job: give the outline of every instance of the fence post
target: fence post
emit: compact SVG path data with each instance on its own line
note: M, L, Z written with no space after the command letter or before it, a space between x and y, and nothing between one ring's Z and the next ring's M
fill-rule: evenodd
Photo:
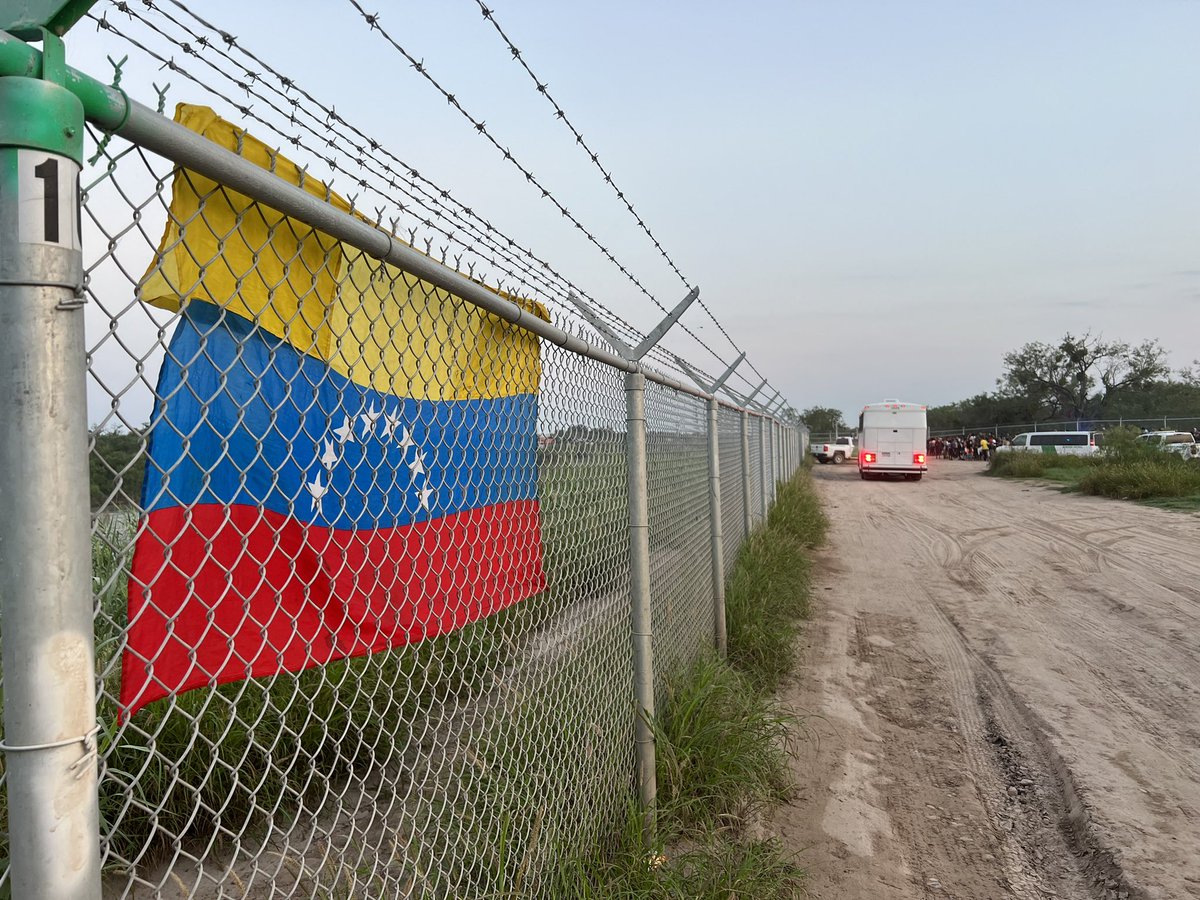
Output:
M752 526L749 437L749 413L744 407L740 414L741 464L741 476L743 500L743 540L749 537Z
M0 618L3 622L4 715L11 889L14 897L53 900L100 897L94 642L93 630L82 255L77 205L84 132L83 105L62 86L66 72L62 40L44 30L43 76L0 78L0 341L0 370L5 376L0 398L0 471L4 472L3 514L0 518Z
M782 476L782 466L780 438L780 423L776 420L772 420L772 448L773 470L772 474L773 492L773 503L778 497L778 489Z
M766 416L759 416L758 420L759 424L758 430L759 436L760 462L759 469L760 485L759 500L761 512L761 520L765 523L768 510L768 502L767 497L769 488L767 480L767 455Z
M720 657L726 657L727 647L724 583L723 528L721 505L721 482L719 444L719 403L714 397L708 401L708 441L710 525L712 578L713 584L715 646Z
M643 811L643 827L647 843L652 844L655 836L656 768L654 735L650 723L655 714L649 535L648 467L646 443L645 399L645 375L640 372L626 373L625 381L627 420L626 460L629 526L632 657L636 708L635 744L639 798Z
M774 420L768 417L763 420L766 428L767 454L769 477L767 484L768 507L773 505L775 497L775 492L777 477L777 473L775 453L775 435Z

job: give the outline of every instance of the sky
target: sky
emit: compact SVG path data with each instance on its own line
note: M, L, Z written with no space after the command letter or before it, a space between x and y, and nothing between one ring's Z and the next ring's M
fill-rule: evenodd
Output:
M862 404L888 396L939 405L994 388L1006 351L1087 330L1111 340L1159 339L1177 368L1200 356L1200 2L1188 0L989 2L678 2L489 0L488 6L674 261L737 344L794 407L834 406L853 418ZM186 6L213 23L496 224L645 332L660 316L647 297L570 226L345 0L270 5L194 0ZM687 293L470 0L380 1L364 7L581 220L662 304L670 307ZM208 103L236 121L236 112L86 20L67 39L69 63L107 80L107 56L131 55L121 83L133 98L153 106L151 81L172 83L168 100ZM716 356L684 334L673 332L668 344L712 373L738 354L703 311L693 306L684 319ZM102 2L95 11L134 34L114 8Z

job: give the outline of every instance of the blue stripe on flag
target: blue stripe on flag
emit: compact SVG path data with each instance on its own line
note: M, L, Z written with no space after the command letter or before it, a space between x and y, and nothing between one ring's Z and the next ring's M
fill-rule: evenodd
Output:
M145 510L210 503L258 506L316 524L342 529L391 528L500 503L535 498L537 397L531 393L497 399L430 401L391 395L360 386L245 319L205 302L191 302L184 309L161 370L143 496Z

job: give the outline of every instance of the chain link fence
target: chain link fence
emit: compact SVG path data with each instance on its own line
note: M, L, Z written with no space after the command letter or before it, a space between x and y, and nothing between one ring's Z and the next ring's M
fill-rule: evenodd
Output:
M96 763L97 832L68 838L97 854L104 897L534 897L558 863L601 842L642 791L635 735L640 707L653 708L635 682L645 665L660 701L665 681L717 645L719 595L712 546L722 547L726 567L804 455L799 433L763 414L722 405L717 413L721 503L711 507L708 396L655 367L622 360L523 266L499 290L458 274L455 258L377 225L291 160L198 107L178 117L202 139L188 140L145 107L119 108L87 135L81 190L85 313L86 350L61 363L86 381L90 505L49 508L10 527L54 534L61 523L87 521L91 546L54 548L90 561L97 730L40 744L10 733L0 791L6 839L0 894L84 896L52 879L17 853L17 838L44 816L14 772L13 758L66 753L72 771L21 777L78 780ZM636 624L641 583L647 585L653 656L639 660ZM5 699L13 706L10 629L18 598L5 596ZM631 416L629 371L646 372L644 425ZM633 490L648 498L648 530L634 520ZM7 586L23 560L3 559ZM71 456L67 444L36 449ZM124 95L96 90L112 105Z

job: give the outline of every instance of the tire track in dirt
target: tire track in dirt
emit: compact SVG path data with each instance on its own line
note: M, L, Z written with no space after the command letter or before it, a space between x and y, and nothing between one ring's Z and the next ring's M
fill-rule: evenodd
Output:
M841 472L816 472L834 524L819 585L816 629L807 654L819 692L797 684L788 699L832 723L820 749L796 769L806 787L800 802L780 818L790 846L808 847L814 897L841 900L876 898L1077 898L1081 900L1162 900L1200 896L1200 703L1200 558L1200 519L1157 510L1079 497L981 477L973 464L936 463L925 483L862 483ZM854 793L859 821L883 821L849 852L837 828L824 828L826 813Z

